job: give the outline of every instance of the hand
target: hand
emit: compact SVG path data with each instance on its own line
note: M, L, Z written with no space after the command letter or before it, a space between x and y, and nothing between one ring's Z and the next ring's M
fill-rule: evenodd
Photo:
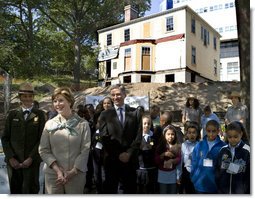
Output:
M57 173L56 185L64 185L67 181L65 177L64 176L64 172L61 170L60 169Z
M164 156L171 158L174 158L175 156L176 155L172 152L169 151L165 152Z
M56 161L55 161L50 165L50 169L51 168L56 172L57 176L57 178L55 182L56 182L56 185L62 185L66 183L66 180L64 176L64 170L60 165L59 167Z
M31 157L28 157L22 164L22 168L27 168L31 166L29 165L31 165L33 161Z
M9 162L12 168L13 167L15 169L17 169L22 168L22 164L18 162L15 158L11 158L10 157Z
M78 172L76 168L74 168L68 171L65 171L64 176L65 177L67 181L77 174Z
M124 163L127 163L129 161L130 157L129 153L125 152L121 153L119 156L119 160Z

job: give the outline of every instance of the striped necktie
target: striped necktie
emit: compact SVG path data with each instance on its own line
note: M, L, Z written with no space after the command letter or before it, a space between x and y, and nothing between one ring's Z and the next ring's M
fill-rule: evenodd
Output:
M123 126L123 111L122 113L123 109L124 108L119 107L121 108L118 108L118 109L120 113L120 121Z

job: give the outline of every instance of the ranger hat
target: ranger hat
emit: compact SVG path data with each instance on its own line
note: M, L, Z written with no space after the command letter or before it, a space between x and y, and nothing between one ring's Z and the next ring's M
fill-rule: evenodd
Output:
M21 94L35 94L34 91L34 89L31 83L29 83L25 82L27 83L22 83L20 86L18 94L20 95Z
M190 94L187 98L188 99L196 99L196 96L194 94Z
M230 100L232 97L239 97L240 98L241 97L240 93L236 91L232 91L230 95L229 96Z

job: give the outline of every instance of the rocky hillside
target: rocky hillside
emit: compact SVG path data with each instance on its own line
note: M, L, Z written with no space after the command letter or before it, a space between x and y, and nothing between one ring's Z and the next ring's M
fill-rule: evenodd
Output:
M127 84L125 85L127 92L128 96L141 96L148 95L150 100L150 105L156 104L160 106L162 110L169 110L173 111L182 110L185 105L187 97L191 94L195 95L199 99L202 109L205 105L210 104L213 111L218 112L224 112L230 104L232 102L228 98L229 93L233 90L240 91L240 82L206 82L204 83L145 83ZM85 95L108 95L110 87L94 87L75 93L76 104L84 103ZM50 103L50 97L46 97L40 101L40 105L43 109L48 110Z
M150 100L150 105L156 104L160 106L161 110L169 110L174 112L176 122L180 121L181 111L184 107L186 102L187 97L191 94L195 95L199 99L202 109L205 105L210 104L213 111L217 113L221 117L223 117L225 111L232 101L228 97L229 93L233 90L240 91L240 82L205 82L203 83L145 83L127 84L125 85L127 92L128 96L141 96L148 95ZM110 87L93 87L95 88L90 88L83 91L75 92L75 96L76 102L74 108L79 104L84 104L85 96L90 95L100 95L104 96L109 94ZM45 96L39 101L41 109L48 111L51 105L51 94L55 88L51 85L46 84L35 87L36 92ZM3 102L1 102L0 113L0 133L2 130L4 122L3 107ZM18 100L16 99L12 101L11 108L15 108L18 104ZM17 91L12 91L12 99L17 95Z

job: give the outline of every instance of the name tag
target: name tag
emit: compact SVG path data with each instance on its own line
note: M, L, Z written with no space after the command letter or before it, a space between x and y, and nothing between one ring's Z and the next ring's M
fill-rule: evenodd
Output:
M98 142L97 143L95 147L96 148L101 150L103 147L102 143Z
M212 167L213 165L213 160L209 159L204 159L203 162L203 166L206 167Z
M228 173L237 174L239 170L240 166L240 165L234 163L230 163L228 168L227 171Z
M185 163L185 167L190 166L191 166L191 159L188 159Z

